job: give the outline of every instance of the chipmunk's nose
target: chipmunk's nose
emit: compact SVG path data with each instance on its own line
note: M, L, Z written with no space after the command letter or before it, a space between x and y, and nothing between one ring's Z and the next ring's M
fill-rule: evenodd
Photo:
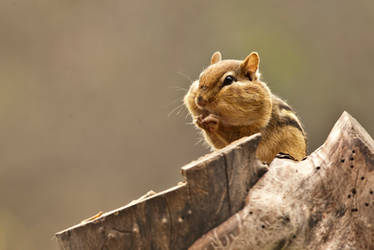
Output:
M204 107L207 103L207 102L203 97L199 95L196 100L197 105L201 107Z

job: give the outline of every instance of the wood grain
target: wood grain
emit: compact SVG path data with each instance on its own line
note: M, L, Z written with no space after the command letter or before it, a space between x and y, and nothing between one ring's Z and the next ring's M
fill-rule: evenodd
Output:
M371 138L355 119L345 112L335 125L325 143L305 160L300 162L276 159L271 164L270 169L265 175L249 192L245 207L222 224L205 235L192 245L189 249L358 249L374 249L374 171L374 143Z
M255 157L255 152L261 136L257 134L250 137L242 139L223 149L205 156L183 167L181 171L185 179L184 183L162 192L131 203L127 206L106 213L97 219L79 224L56 234L57 239L60 249L169 249L186 249L202 235L223 222L233 214L243 208L245 198L250 186L255 184L262 174L267 171L267 167L258 162Z
M111 211L92 221L79 224L56 234L57 240L61 249L208 249L232 250L237 249L374 249L374 141L356 120L344 112L333 128L324 144L304 160L300 162L287 159L275 159L268 168L255 159L256 148L261 138L260 134L242 139L220 150L205 156L183 167L181 172L185 179L183 183L163 192L139 199L124 207Z

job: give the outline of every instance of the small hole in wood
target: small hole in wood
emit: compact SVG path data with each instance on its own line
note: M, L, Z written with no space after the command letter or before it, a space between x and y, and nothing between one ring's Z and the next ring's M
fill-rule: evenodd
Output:
M295 239L296 237L296 235L291 236Z
M372 195L373 195L373 191L371 189L369 193Z
M319 170L320 170L320 166L317 166L316 169Z
M344 163L346 161L343 159L341 159L341 162Z
M285 224L290 222L290 219L288 215L283 216L281 218L283 223Z
M251 215L254 213L251 211L248 213Z
M356 193L356 189L354 187L351 191L354 196Z
M368 207L369 205L369 203L365 203L365 206Z
M352 157L349 159L352 161L355 159Z
M357 212L359 210L356 208L352 208L351 211L353 212Z
M363 176L362 175L361 180L364 180L366 178Z
M349 167L352 169L355 167L352 165Z
M265 227L265 225L260 226L264 229Z
M352 150L353 155L355 152L355 150Z
M346 197L351 198L351 195L350 194Z

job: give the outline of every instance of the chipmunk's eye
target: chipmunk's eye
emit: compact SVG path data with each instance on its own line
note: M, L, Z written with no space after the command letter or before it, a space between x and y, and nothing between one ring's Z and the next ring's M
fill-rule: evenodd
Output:
M223 82L222 87L229 85L235 81L237 80L233 77L234 76L229 75L227 76L226 76Z

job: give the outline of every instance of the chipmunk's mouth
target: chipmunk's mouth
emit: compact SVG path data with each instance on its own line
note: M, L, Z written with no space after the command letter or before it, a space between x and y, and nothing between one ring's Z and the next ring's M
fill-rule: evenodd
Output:
M208 111L209 110L203 109L201 109L201 113L202 117L206 117L211 114L213 114Z

